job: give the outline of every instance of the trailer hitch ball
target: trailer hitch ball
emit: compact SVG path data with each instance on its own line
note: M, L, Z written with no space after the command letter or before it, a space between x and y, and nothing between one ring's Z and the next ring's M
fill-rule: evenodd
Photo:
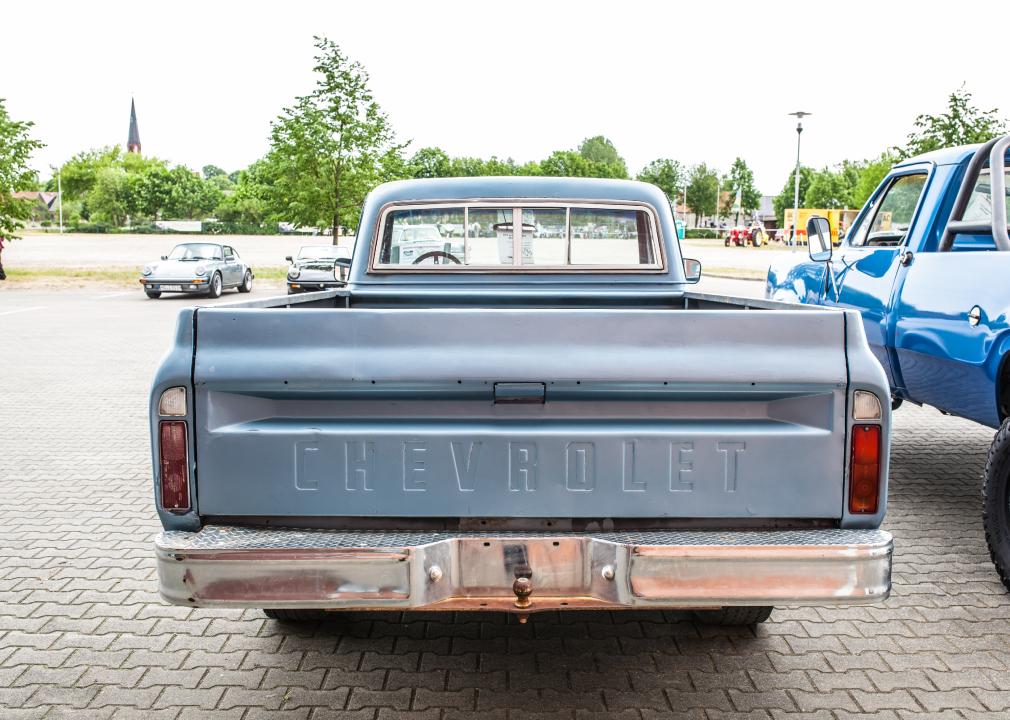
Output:
M516 608L523 609L529 608L532 604L531 595L533 591L532 578L532 569L527 565L521 565L516 567L514 572L515 578L512 589L516 597L514 604Z
M514 604L517 608L522 609L529 608L532 603L530 596L533 591L532 582L530 578L524 577L515 578L512 589L516 597Z

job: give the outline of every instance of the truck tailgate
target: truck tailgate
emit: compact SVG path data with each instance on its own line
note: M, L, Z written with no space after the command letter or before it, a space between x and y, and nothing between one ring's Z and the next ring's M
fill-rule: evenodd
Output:
M317 309L203 308L197 312L193 378L195 394L196 501L203 516L297 516L645 518L839 518L843 507L847 374L844 315L835 311L568 309Z

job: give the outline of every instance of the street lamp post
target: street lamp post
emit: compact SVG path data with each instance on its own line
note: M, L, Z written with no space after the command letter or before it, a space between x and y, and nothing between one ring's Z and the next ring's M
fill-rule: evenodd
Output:
M59 231L62 235L64 231L63 222L62 191L61 182L61 168L57 168L58 195L59 211Z
M800 142L803 129L802 124L802 118L812 115L812 113L803 111L797 111L788 114L797 118L797 152L795 169L794 174L794 204L793 229L791 239L792 251L795 252L798 235L798 221L800 174Z
M717 184L715 200L715 223L716 233L718 236L719 228L719 211L720 189L721 185L717 170L716 172Z

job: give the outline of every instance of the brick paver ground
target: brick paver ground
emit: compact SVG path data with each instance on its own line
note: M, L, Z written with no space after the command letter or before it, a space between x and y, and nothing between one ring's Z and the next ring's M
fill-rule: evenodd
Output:
M316 718L751 718L1010 718L1010 598L992 574L980 526L979 479L991 431L926 409L904 407L896 414L891 501L887 524L897 542L893 596L876 607L784 609L755 631L701 627L683 614L639 612L537 615L525 626L482 615L373 615L298 630L266 619L257 611L207 611L167 606L157 596L151 541L158 528L151 501L146 413L146 386L183 300L152 303L132 295L108 297L88 290L82 293L0 292L0 720L23 718Z

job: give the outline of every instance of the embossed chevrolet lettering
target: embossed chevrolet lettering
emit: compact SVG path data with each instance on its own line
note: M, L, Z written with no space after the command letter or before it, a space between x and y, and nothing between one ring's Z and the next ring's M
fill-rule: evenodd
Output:
M878 529L885 512L889 415L884 374L867 347L859 320L842 312L690 293L699 266L681 257L669 202L658 188L638 182L543 178L467 178L393 183L375 189L365 204L345 288L244 304L182 310L175 344L157 374L150 401L156 507L166 531L156 541L161 593L171 602L191 606L257 607L280 619L306 618L314 610L471 609L520 613L577 608L690 608L717 622L751 624L767 619L772 605L877 602L890 592L891 537Z
M441 482L445 479L436 468L448 467L459 492L475 492L480 478L505 485L513 492L535 492L539 481L539 449L536 443L525 441L507 441L509 462L505 473L498 477L494 465L482 473L480 465L481 441L438 443L434 445L425 440L404 440L401 444L401 467L402 489L406 492L444 491L453 487ZM572 441L564 446L563 474L548 476L547 482L561 482L568 492L594 492L598 483L619 485L623 492L644 492L650 489L650 482L640 467L636 471L635 458L636 441L628 440L621 443L622 461L618 475L610 472L616 464L604 462L604 474L600 477L597 466L597 443L588 441ZM345 468L343 484L348 491L373 491L383 481L375 466L375 443L347 442L345 446L346 461L338 464ZM665 489L673 493L692 493L697 475L694 468L695 442L668 442L669 461L665 474L665 483L653 474L651 487ZM299 445L300 457L294 485L301 490L320 490L337 477L326 471L319 472L325 459L318 445ZM746 442L712 441L709 445L723 457L717 480L726 492L736 492ZM391 486L387 484L380 489L391 490Z

